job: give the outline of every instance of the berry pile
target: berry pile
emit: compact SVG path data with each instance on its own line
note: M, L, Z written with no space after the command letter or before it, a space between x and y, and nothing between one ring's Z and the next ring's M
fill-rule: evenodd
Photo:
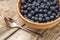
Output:
M40 23L44 23L52 21L60 17L60 9L58 5L58 0L21 0L21 6L20 11L25 18L31 21Z

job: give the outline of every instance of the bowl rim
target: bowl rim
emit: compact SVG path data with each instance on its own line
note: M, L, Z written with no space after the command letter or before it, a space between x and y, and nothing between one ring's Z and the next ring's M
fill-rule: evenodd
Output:
M28 22L29 23L37 25L48 25L53 23L57 21L60 20L60 17L53 21L45 23L39 23L30 21L25 18L23 16L20 11L19 6L19 4L20 0L18 0L17 9L18 15L22 18L24 19L23 20ZM59 21L59 22L60 22L60 21Z

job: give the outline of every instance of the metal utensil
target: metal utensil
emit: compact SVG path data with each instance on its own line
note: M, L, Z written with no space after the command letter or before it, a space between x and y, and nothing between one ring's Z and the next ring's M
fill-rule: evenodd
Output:
M27 32L32 33L36 35L36 39L33 40L38 40L40 34L41 36L41 34L36 32L29 29L27 29L18 25L17 24L14 20L8 17L5 17L4 19L7 25L12 28L19 28Z

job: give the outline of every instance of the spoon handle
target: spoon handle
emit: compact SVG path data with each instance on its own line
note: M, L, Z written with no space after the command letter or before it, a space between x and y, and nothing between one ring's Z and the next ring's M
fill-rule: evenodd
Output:
M23 30L27 32L32 33L39 35L41 35L41 34L36 32L36 31L31 30L20 26L17 26L17 28L21 28Z

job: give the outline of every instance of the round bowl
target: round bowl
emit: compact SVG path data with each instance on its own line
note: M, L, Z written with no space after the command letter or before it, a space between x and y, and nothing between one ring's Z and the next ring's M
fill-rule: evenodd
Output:
M42 23L32 22L23 17L23 16L20 11L21 4L20 0L18 0L18 3L17 8L18 14L22 20L22 22L24 22L27 26L27 27L35 29L46 29L54 27L54 26L60 22L60 17L53 21L45 23Z

